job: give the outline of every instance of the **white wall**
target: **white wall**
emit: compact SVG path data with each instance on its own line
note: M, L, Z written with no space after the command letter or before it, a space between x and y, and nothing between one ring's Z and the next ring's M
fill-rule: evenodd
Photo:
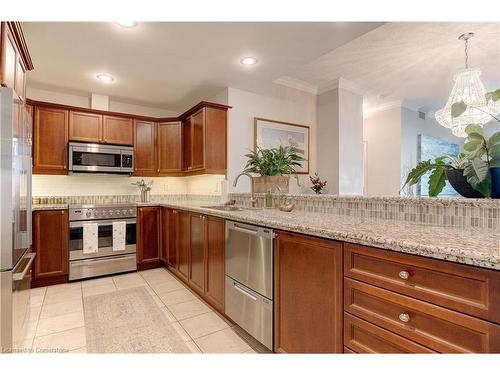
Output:
M227 89L228 105L232 106L228 113L228 168L227 175L230 192L249 192L250 186L248 178L241 178L237 187L233 187L233 182L236 176L244 169L246 162L244 155L254 148L254 117L258 117L310 126L310 175L316 171L316 95L280 85L275 85L268 96L232 88ZM301 186L296 185L295 179L291 178L290 191L294 193L309 191L309 181L308 176L302 175L299 177Z
M401 107L397 107L390 109L378 112L364 118L363 137L366 143L366 170L365 193L369 196L390 196L399 195L401 170L401 155L403 150L401 148Z
M346 89L339 88L339 138L338 142L339 150L339 194L356 195L362 195L364 188L363 149L363 116L362 112L363 106L363 96L357 93L352 92Z
M318 158L317 167L321 179L328 182L324 190L330 194L339 194L339 175L338 171L339 161L339 150L338 146L339 140L339 89L334 89L321 94L317 98L317 154Z
M90 95L78 95L31 87L27 87L27 98L34 100L56 103L86 108L90 108ZM180 113L166 109L122 102L110 98L109 103L109 110L111 111L132 114L155 117L167 117L180 115Z
M385 195L391 196L398 195L400 188L408 173L417 164L418 146L418 134L424 134L441 139L445 139L458 144L462 147L464 139L453 136L450 130L443 127L432 117L426 117L426 119L420 119L416 111L403 107L393 108L373 113L364 118L364 139L367 143L366 171L367 179L366 194L370 196Z

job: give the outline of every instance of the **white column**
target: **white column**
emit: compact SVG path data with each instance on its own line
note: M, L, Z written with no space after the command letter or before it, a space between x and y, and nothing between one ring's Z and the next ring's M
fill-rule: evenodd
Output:
M346 195L362 195L364 183L363 154L363 93L345 80L340 79L337 85L330 90L322 93L318 96L317 107L318 123L317 138L318 172L322 179L328 179L328 193Z

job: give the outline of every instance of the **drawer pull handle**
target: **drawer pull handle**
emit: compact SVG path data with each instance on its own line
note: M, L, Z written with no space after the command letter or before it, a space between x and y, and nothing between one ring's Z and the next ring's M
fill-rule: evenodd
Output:
M400 271L398 275L401 279L407 280L409 278L410 274L408 271Z
M405 313L403 313L399 315L399 320L405 323L408 323L410 321L410 317L409 314Z

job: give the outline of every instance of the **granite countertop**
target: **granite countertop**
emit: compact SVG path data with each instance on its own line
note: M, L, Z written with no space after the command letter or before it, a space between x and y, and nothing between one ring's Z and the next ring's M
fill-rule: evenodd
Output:
M49 210L57 210L68 209L68 204L33 204L32 207L32 211Z
M223 211L206 208L204 206L218 205L213 202L186 200L143 203L138 202L136 206L162 206L201 213L233 220L325 238L371 246L417 255L498 270L500 270L500 233L490 229L449 227L409 223L392 220L386 220L342 215L296 211L290 213L282 212L276 209L246 209L242 211ZM33 210L67 209L68 204L33 205Z
M276 209L248 209L241 211L221 211L202 207L213 205L213 203L189 201L138 203L138 206L161 206L192 211L238 221L326 238L382 248L417 255L493 269L500 270L500 234L495 231L486 229L449 227L415 224L404 222L330 214L295 211L290 213L283 212Z

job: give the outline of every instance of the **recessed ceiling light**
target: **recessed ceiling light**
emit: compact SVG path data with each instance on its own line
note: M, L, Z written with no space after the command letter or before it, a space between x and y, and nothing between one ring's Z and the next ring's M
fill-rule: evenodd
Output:
M115 21L115 23L123 27L127 28L131 28L137 26L138 23L134 21Z
M114 78L110 75L105 73L101 73L96 76L100 81L107 83L113 82L114 80Z
M253 65L257 63L257 59L253 57L246 57L240 60L240 62L241 64L246 65Z

